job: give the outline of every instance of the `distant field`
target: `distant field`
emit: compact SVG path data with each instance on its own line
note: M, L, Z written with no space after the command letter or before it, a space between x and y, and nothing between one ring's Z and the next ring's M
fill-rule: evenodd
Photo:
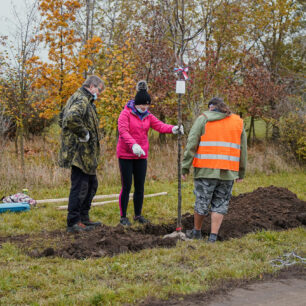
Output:
M266 123L261 119L256 119L255 122L255 132L256 136L259 140L263 140L266 139ZM250 123L250 117L248 117L244 119L244 123L247 134L249 129ZM268 132L268 137L271 137L271 133L272 131L270 126L269 125Z

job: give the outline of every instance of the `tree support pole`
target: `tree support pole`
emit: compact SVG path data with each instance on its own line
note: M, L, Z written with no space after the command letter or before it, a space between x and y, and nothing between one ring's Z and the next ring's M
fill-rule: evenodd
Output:
M182 227L181 220L181 204L182 200L181 189L181 149L182 143L181 145L182 140L182 136L180 132L180 128L182 124L181 104L181 94L179 94L178 97L178 124L179 128L178 139L178 156L177 160L178 172L178 208L177 227L177 231L181 231Z

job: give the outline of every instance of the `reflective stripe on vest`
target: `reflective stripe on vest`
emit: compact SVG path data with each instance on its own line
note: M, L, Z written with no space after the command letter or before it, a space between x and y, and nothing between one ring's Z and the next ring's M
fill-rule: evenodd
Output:
M205 142L201 141L199 145L200 146L218 146L229 147L233 148L240 149L240 145L238 144L226 142L218 141L207 141Z
M217 121L207 122L205 128L205 132L201 137L198 149L193 161L193 166L199 168L206 168L230 170L235 171L239 171L240 151L241 134L243 129L243 121L238 115L232 115Z
M233 161L239 162L240 161L240 157L237 157L225 155L209 154L197 154L196 152L195 157L195 158L202 159L217 159Z

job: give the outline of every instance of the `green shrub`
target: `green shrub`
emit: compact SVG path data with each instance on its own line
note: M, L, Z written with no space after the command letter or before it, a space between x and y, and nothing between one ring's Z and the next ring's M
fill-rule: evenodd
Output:
M292 150L300 162L305 163L306 161L306 131L305 114L302 112L298 112L294 113L290 112L287 117L284 117L280 120L279 125L281 132L281 139L288 149Z

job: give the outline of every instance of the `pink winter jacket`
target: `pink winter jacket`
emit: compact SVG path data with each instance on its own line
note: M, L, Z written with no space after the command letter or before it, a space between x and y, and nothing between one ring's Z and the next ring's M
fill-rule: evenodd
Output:
M164 123L157 119L154 115L149 112L146 114L142 120L137 116L136 112L129 107L127 105L131 105L132 100L125 106L118 119L118 125L119 137L117 145L117 157L124 159L146 159L148 155L149 144L148 139L148 132L150 127L159 132L160 133L172 133L173 125L169 125ZM135 144L139 144L144 151L146 156L137 157L133 152L131 147Z

